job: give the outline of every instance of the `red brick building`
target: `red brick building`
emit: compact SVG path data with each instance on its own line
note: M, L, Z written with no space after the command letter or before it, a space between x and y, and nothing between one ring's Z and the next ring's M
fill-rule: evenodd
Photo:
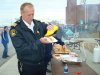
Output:
M77 5L77 0L67 0L66 14L66 24L70 25L71 24L80 24L80 20L83 20L85 24L86 23L87 23L91 21L92 22L100 22L100 4L96 5L98 4L87 4L86 6L84 5Z

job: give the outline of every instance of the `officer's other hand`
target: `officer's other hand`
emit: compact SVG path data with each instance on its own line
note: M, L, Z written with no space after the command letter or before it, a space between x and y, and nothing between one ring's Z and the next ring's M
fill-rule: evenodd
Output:
M64 44L63 47L65 50L67 48Z
M54 30L54 25L48 25L47 28L47 30Z
M45 44L52 43L47 40L47 37L42 37L41 39L40 37L40 42Z

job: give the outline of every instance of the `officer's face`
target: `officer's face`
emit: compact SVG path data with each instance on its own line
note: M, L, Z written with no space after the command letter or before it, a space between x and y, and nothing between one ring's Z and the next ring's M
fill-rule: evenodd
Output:
M34 8L32 7L27 6L24 8L24 12L21 13L22 17L27 23L31 24L32 21L34 16Z

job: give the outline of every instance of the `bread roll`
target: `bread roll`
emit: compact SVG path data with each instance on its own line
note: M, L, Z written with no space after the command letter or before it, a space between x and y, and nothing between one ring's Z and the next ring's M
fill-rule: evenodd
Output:
M66 47L67 48L63 48L63 46L59 44L54 44L53 46L53 50L57 53L63 53L72 52Z

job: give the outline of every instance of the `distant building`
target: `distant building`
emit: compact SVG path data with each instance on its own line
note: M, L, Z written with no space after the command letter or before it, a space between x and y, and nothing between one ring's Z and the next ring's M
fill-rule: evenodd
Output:
M66 22L68 25L71 24L76 24L76 8L77 0L67 0L66 15Z
M83 20L83 23L96 22L100 22L100 4L86 4L86 7L84 4L80 5L77 5L77 0L67 0L66 14L66 23L67 25L76 24L80 24L81 21L81 24Z

